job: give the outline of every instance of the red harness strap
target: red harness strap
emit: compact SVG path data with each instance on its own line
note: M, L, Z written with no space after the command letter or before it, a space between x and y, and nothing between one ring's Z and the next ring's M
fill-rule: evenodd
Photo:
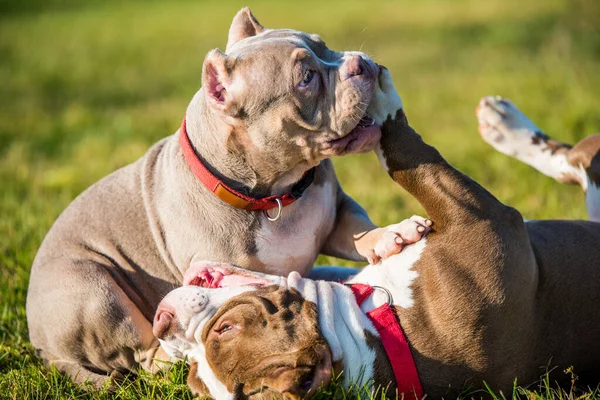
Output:
M187 163L190 169L199 180L220 199L238 208L249 210L268 210L279 207L278 200L280 201L282 206L284 207L296 201L310 185L314 178L315 168L309 170L297 184L292 187L292 192L279 196L272 196L261 198L252 198L231 188L209 171L196 154L189 139L186 129L186 118L184 118L180 129L179 143Z
M378 332L394 373L398 389L398 394L404 394L404 399L421 399L423 396L423 391L415 364L410 349L409 344L403 332L399 321L392 307L386 303L366 313L369 318ZM374 290L372 286L363 284L354 284L350 286L355 296L359 306Z

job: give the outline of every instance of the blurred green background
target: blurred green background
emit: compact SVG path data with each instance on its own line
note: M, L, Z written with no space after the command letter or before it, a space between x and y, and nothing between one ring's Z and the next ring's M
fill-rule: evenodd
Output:
M213 1L15 1L0 0L0 398L83 396L83 392L38 364L28 343L24 306L29 269L37 248L53 221L78 193L108 173L137 159L157 140L176 131L190 99L200 86L201 63L210 48L224 48L231 19L242 6L249 5L261 23L270 28L290 28L319 33L331 48L338 50L363 50L392 71L412 125L454 165L481 183L502 201L519 209L526 218L586 218L580 188L561 186L524 165L494 151L479 138L474 110L481 95L497 94L509 97L549 135L571 143L600 130L600 0L548 0L290 1L217 2ZM336 168L344 189L367 208L376 223L385 225L422 211L418 204L390 182L372 154L335 159ZM144 387L137 392L121 392L122 397L140 398L159 391L162 398L189 396L178 374L163 382L135 383ZM323 257L321 263L340 263ZM84 396L102 397L107 394L92 393Z

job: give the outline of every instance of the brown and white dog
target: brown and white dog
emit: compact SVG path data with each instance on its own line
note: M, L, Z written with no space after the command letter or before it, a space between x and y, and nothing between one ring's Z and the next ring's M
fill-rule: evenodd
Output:
M519 212L503 204L473 180L453 168L409 126L387 70L382 70L375 100L369 111L383 127L378 156L392 178L423 205L435 227L427 237L377 265L368 266L348 281L352 284L361 283L380 286L390 291L394 308L408 342L424 392L431 397L454 396L466 387L481 388L484 380L492 388L509 393L516 378L520 385L536 381L548 365L562 368L573 366L581 378L599 379L600 340L600 224L588 221L523 221ZM193 389L218 399L306 397L331 379L331 369L341 372L345 385L372 383L389 387L388 394L394 398L396 385L381 339L365 313L387 300L386 291L378 290L359 307L350 288L344 284L306 279L293 272L286 278L243 272L229 266L204 264L189 270L183 287L170 292L161 303L155 317L154 331L169 352L179 357L187 356L192 366L188 382ZM483 133L495 129L496 135L527 134L535 146L539 137L514 106L502 99L485 98L477 109ZM599 136L594 136L565 155L564 172L573 171L588 185L587 200L591 217L598 215ZM538 147L539 156L551 157ZM428 221L416 220L426 226Z
M259 24L247 8L237 13L230 28L226 54L216 49L208 53L203 64L202 85L189 104L182 129L153 146L140 160L111 174L82 193L57 220L40 247L32 268L27 300L27 316L30 338L40 357L80 382L88 380L101 385L109 374L134 370L140 365L153 370L152 360L159 357L157 340L152 333L152 319L159 301L172 289L179 286L190 263L208 259L231 263L253 270L286 275L293 271L308 275L319 252L354 260L378 260L401 250L403 244L395 227L379 228L372 224L364 210L342 191L328 157L371 151L379 141L380 130L364 112L372 99L379 66L362 52L337 52L328 48L319 36L288 29L268 29ZM268 214L249 208L252 204L275 206ZM297 200L282 208L284 198Z

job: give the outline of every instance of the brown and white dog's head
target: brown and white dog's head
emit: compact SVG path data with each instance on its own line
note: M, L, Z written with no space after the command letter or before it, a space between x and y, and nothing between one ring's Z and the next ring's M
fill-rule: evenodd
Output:
M209 264L204 263L190 267L184 279L184 286L169 293L160 304L155 317L153 331L169 355L182 358L186 355L191 365L188 383L196 394L209 395L217 399L247 398L252 399L292 398L305 398L315 393L318 388L329 383L332 372L332 358L330 348L319 329L315 304L306 300L295 289L286 289L283 278L244 271L221 264Z
M231 26L225 54L216 48L207 54L203 68L203 89L199 93L204 96L209 111L222 123L228 126L238 146L243 146L246 153L262 153L276 149L282 157L277 167L285 169L298 164L313 166L326 157L371 151L379 140L381 130L365 112L373 96L374 87L379 68L366 54L354 51L339 52L329 49L319 36L289 29L268 29L259 24L248 8L244 8L235 17Z

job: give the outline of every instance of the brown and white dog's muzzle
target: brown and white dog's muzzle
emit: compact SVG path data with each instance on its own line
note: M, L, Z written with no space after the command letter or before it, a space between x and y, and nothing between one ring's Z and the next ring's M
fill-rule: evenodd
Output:
M175 337L183 337L187 340L194 340L193 334L197 329L201 319L208 318L226 301L235 295L263 286L280 283L280 278L250 272L224 263L208 262L202 262L191 264L184 276L183 286L170 292L160 303L155 314L153 325L153 332L156 337L163 340Z

